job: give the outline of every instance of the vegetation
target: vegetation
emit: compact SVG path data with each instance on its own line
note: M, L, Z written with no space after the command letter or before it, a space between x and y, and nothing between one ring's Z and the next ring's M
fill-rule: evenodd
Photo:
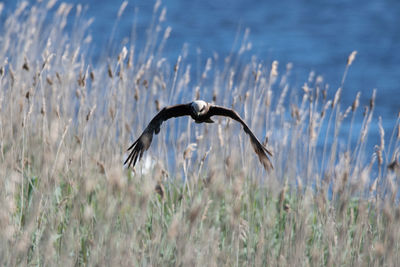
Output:
M158 2L154 9L154 23L150 27L146 45L140 50L132 42L113 58L102 59L94 66L87 55L91 49L90 21L81 15L83 7L50 1L39 2L32 5L22 2L13 13L7 14L0 29L0 264L6 266L22 265L63 266L79 265L134 266L138 265L219 266L295 266L397 266L400 261L400 209L398 203L400 135L399 119L394 124L393 134L387 139L381 123L377 123L381 138L371 153L366 141L371 127L375 127L373 114L375 91L369 103L361 103L358 93L352 106L342 108L341 95L347 71L355 57L355 52L349 56L342 84L331 99L322 78L312 74L302 89L293 88L289 82L291 64L281 74L277 61L267 65L253 57L247 61L244 56L250 47L246 32L238 45L238 51L221 60L217 56L209 59L197 76L186 62L186 50L173 64L163 57L163 48L171 30L163 24L164 12ZM122 167L127 147L140 133L160 107L198 98L236 108L258 137L268 137L268 146L274 153L274 169L270 174L264 171L239 125L224 118L211 125L197 125L186 117L165 122L152 146L133 171ZM76 16L71 30L66 30L67 16ZM118 16L123 14L123 5Z

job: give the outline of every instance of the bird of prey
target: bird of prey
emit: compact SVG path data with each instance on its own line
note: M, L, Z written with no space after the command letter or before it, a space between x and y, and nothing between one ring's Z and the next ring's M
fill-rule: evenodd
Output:
M212 116L223 116L228 117L237 121L242 125L245 132L249 135L251 143L255 151L264 167L268 171L274 168L268 156L272 156L272 153L265 147L264 147L242 119L237 112L231 109L211 104L201 100L197 100L193 102L185 104L180 104L163 108L150 122L139 138L127 149L130 153L124 164L128 164L128 169L131 165L134 167L138 159L142 158L144 152L150 147L154 133L157 134L160 132L160 128L163 122L171 118L186 116L190 116L197 123L213 123Z

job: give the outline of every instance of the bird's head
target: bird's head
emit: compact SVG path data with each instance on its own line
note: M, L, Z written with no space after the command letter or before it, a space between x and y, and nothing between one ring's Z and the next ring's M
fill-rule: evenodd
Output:
M200 116L206 114L208 111L207 107L208 105L205 101L201 100L197 100L193 102L192 102L191 106L196 116Z

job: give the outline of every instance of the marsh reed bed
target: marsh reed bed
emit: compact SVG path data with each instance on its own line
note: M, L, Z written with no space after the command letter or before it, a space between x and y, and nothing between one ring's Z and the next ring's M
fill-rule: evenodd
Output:
M264 63L255 57L242 58L251 47L247 31L239 42L237 51L222 59L215 55L195 74L187 60L185 48L174 63L164 57L163 50L171 29L164 25L165 11L158 1L154 8L154 23L150 24L146 44L140 49L130 42L117 53L93 65L87 55L91 51L90 20L84 17L83 7L52 1L33 3L22 2L12 13L5 15L0 38L0 265L31 265L50 266L93 265L264 266L400 266L400 209L398 205L400 120L393 122L393 132L385 132L380 119L374 116L375 96L380 91L373 91L367 104L362 102L358 93L349 107L340 104L347 71L355 57L355 52L348 57L341 87L328 90L321 77L312 74L302 88L293 88L289 81L292 65L279 66L277 62ZM128 144L138 136L157 111L164 106L198 98L235 108L259 138L268 139L267 145L273 152L274 171L266 174L253 151L247 137L237 124L222 117L214 125L196 125L185 117L166 122L152 145L134 171L125 169L122 165ZM367 139L372 127L379 130L380 138L372 148L368 146ZM72 30L66 30L67 16L75 16ZM117 16L123 16L124 3Z

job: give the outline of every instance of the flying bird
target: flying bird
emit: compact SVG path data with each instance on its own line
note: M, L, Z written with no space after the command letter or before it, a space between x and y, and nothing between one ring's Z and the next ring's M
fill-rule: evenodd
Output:
M128 149L130 153L124 164L128 164L128 169L130 166L134 167L138 159L142 158L144 152L150 147L154 133L157 134L160 132L160 128L163 122L169 119L184 116L190 116L197 123L213 123L212 116L223 116L228 117L237 121L242 125L245 132L249 135L252 146L260 161L268 172L269 171L274 168L268 156L272 156L272 153L267 148L263 146L236 111L220 106L210 104L202 100L197 100L193 102L185 104L180 104L163 108L150 122L141 135Z

